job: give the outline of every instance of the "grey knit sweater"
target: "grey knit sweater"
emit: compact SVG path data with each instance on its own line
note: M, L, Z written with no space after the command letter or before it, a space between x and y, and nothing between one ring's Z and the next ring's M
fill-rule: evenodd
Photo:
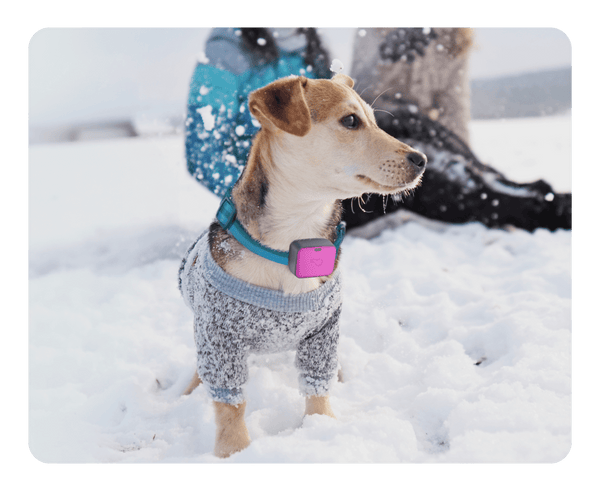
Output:
M207 386L214 400L231 404L238 404L244 401L242 387L248 378L247 356L251 353L272 353L296 349L295 365L299 371L299 389L305 395L325 395L337 370L337 348L339 336L339 322L342 300L340 274L337 270L331 279L312 292L295 295L287 295L282 292L260 287L246 283L228 274L216 264L209 251L208 236L206 232L190 247L183 260L179 272L179 287L185 301L194 313L194 329L197 352L197 365L198 375Z

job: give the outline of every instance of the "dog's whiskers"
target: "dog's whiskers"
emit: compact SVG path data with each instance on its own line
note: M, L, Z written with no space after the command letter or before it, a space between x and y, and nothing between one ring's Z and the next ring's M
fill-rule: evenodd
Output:
M360 96L362 97L363 92L373 86L371 85L368 86L363 89L362 90L359 95Z
M376 112L384 112L392 116L394 116L394 114L386 110L377 108L373 108L373 111Z
M370 105L372 108L373 106L379 97L380 97L386 92L392 89L394 87L389 87L389 88L381 92Z
M365 213L367 213L363 208L361 205L361 201L360 197L357 201L358 205L362 212L363 211Z
M362 195L358 197L357 201L360 209L365 213L372 213L372 211L368 211L364 209L361 205L361 201L363 205L367 203L363 200Z

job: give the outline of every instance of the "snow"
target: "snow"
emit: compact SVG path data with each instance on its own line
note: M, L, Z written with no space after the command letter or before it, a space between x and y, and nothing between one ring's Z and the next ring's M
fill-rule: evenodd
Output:
M210 61L203 50L197 54L196 59L197 62L202 64L206 64Z
M541 178L552 184L557 192L571 191L572 184L571 161L572 147L571 138L566 135L571 135L571 118L567 116L557 116L553 117L511 119L505 123L495 120L476 121L471 127L471 138L474 151L482 162L494 165L501 162L500 170L518 182L530 182Z
M207 131L211 131L214 129L215 121L215 117L212 113L212 105L208 105L201 108L196 109L201 116L204 124L204 126Z
M330 70L335 73L338 74L342 73L342 72L344 68L343 63L338 59L333 59L331 63Z
M569 453L571 442L571 231L505 232L473 224L449 226L407 216L405 220L369 239L349 233L343 245L344 300L339 353L344 380L333 385L331 401L337 420L317 415L304 418L292 353L251 357L246 420L253 443L228 461L239 463L342 462L346 463L559 462ZM29 444L33 456L43 462L217 463L212 453L215 427L209 396L202 385L188 397L180 396L192 377L195 354L191 314L176 288L180 259L191 241L211 222L219 201L186 174L182 136L111 140L30 147ZM525 120L473 121L471 146L482 159L515 180L546 179L558 192L571 191L570 116Z

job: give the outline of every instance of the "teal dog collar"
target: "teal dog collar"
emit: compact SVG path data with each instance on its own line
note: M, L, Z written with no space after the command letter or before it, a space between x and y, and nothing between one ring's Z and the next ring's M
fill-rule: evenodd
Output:
M231 194L231 187L226 193L222 200L216 215L219 224L244 246L252 252L264 258L277 263L289 266L292 273L299 277L328 276L333 270L333 263L330 259L330 254L325 262L311 254L312 268L303 268L300 258L304 255L298 253L311 247L316 252L320 252L328 247L335 247L335 253L332 257L334 261L340 246L345 236L346 229L345 222L341 221L336 228L337 238L333 244L326 239L306 239L295 241L291 244L288 252L276 250L263 245L252 238L237 219L237 212ZM289 260L292 255L292 261Z

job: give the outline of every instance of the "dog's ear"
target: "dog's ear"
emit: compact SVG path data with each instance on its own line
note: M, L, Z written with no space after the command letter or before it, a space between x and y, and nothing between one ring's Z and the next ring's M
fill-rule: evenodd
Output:
M304 136L310 131L311 125L310 112L305 97L304 92L307 81L306 77L288 77L271 83L266 86L251 93L249 97L249 108L253 116L265 127L273 126L288 133L298 136Z
M346 85L350 88L353 88L354 84L354 82L352 78L344 74L339 73L334 76L331 80L334 82L340 83Z

